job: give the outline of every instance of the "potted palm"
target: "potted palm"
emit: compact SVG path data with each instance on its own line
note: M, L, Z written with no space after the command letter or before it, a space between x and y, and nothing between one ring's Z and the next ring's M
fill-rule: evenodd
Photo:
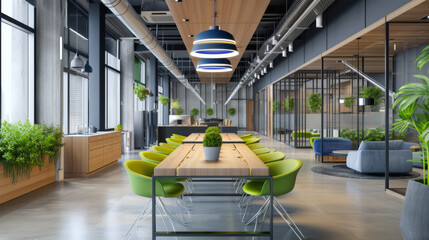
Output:
M205 160L210 161L214 161L218 160L221 148L222 143L222 139L221 134L215 131L209 131L208 133L207 131L203 139L203 148L205 156Z
M429 239L429 228L426 226L429 221L429 186L429 177L426 168L429 157L429 77L422 75L413 75L424 83L410 83L406 84L399 89L395 95L396 99L392 107L397 109L400 119L397 119L393 128L398 129L402 132L409 128L416 130L418 135L419 140L422 147L422 155L423 157L421 161L423 166L423 179L419 180L409 180L406 193L400 224L400 229L405 240ZM419 71L429 60L429 45L422 50L421 54L416 60Z

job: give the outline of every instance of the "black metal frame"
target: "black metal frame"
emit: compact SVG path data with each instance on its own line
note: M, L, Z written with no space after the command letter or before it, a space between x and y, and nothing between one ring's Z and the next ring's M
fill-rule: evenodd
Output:
M152 179L152 239L154 240L158 237L214 237L212 236L221 237L253 237L257 236L264 237L268 237L272 240L274 239L274 228L273 217L274 211L273 202L274 198L273 193L273 180L272 176L153 176ZM176 178L206 179L210 181L217 181L215 180L225 181L225 178L249 178L249 177L253 178L264 179L270 179L270 231L248 232L250 231L187 231L165 232L157 232L156 227L156 193L156 183L155 185L157 179ZM191 193L186 196L196 196L201 197L206 196L210 197L217 196L225 197L223 196L241 196L241 194L233 193Z

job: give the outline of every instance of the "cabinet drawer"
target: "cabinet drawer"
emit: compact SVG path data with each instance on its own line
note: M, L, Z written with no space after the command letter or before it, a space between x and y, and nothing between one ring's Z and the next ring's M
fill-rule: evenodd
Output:
M100 148L104 146L105 144L103 140L99 140L101 141L97 141L89 142L88 146L90 151L94 149Z
M91 150L89 153L89 158L88 167L90 172L102 167L105 165L104 160L105 157L103 148L96 148L98 149Z
M98 135L96 136L90 136L89 139L89 143L101 141L104 141L102 140L106 137L103 135Z

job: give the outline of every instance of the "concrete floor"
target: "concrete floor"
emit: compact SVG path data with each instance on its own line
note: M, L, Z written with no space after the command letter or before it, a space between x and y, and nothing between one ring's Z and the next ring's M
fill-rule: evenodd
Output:
M147 200L135 195L129 188L127 176L121 162L128 159L138 159L138 153L134 152L123 156L118 164L87 178L75 178L52 184L4 204L0 205L0 239L122 239L139 214ZM294 158L302 160L304 164L298 175L297 183L293 191L279 199L286 207L293 219L309 239L390 239L402 239L399 225L403 200L384 191L384 179L374 180L352 179L321 175L310 171L311 167L322 163L315 163L312 149L294 149L279 142L262 137L262 141L266 146L286 153L286 158ZM187 229L198 230L219 230L228 229L243 230L243 225L240 220L242 210L237 207L235 198L215 198L211 199L200 197L193 199L191 210L191 221ZM276 215L275 220L275 239L296 239L285 223ZM132 239L150 239L150 217L147 217L133 233ZM211 183L196 183L196 192L201 189L231 190L230 183L215 184ZM176 230L185 229L176 224ZM402 180L403 185L409 180ZM162 225L158 224L162 230Z

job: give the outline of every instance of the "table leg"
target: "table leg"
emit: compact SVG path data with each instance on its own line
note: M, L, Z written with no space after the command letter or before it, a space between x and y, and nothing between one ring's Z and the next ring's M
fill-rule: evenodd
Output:
M154 176L152 179L152 239L155 240L156 238L156 179Z
M270 177L270 209L271 207L270 212L271 212L270 215L270 239L273 240L274 238L273 218L274 211L273 196L273 179L274 178Z

